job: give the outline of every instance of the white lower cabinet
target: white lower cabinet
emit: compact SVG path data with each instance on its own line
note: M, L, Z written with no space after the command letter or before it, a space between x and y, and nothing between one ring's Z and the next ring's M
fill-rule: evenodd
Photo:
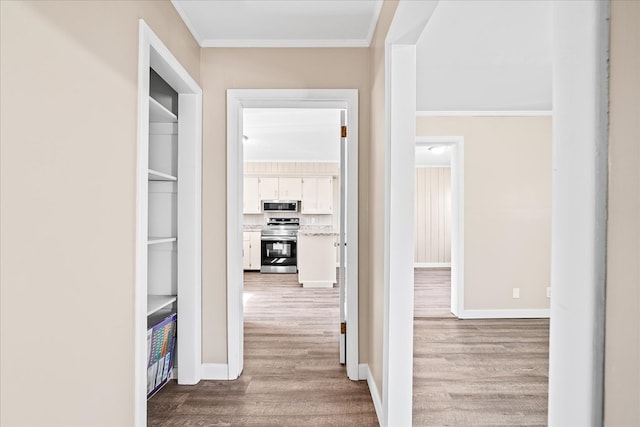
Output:
M297 240L298 246L298 281L305 287L326 287L331 288L336 282L336 249L335 244L337 237L333 234L308 234L300 233Z
M243 270L260 270L261 260L261 233L258 231L248 231L243 233Z

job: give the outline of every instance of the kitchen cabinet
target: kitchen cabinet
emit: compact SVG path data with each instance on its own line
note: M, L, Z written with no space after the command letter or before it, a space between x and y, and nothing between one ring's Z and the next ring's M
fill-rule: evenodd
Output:
M261 260L261 231L245 231L243 234L243 270L260 270Z
M252 214L261 213L260 193L259 180L258 176L244 176L243 191L243 213L248 214Z
M259 177L259 195L260 200L301 200L302 194L302 179L293 177Z
M259 177L259 195L260 200L279 200L279 181L278 177Z
M337 249L335 245L337 237L335 234L307 234L301 231L298 236L298 281L305 287L318 287L331 288L336 282L336 255Z
M307 177L302 180L302 207L301 212L304 214L333 214L333 177Z
M279 183L279 200L302 200L302 179L294 177L278 177Z

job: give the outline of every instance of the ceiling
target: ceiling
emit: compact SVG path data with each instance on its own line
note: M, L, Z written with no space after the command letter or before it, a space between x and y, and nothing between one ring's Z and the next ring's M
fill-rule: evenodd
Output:
M551 111L552 81L551 40L551 2L542 0L485 1L444 0L439 2L416 46L417 56L417 111Z
M339 162L340 156L340 110L334 109L281 109L269 108L265 109L245 108L243 116L243 135L245 136L243 146L244 160L251 162L269 162L273 161L292 162Z
M526 112L551 110L551 6L548 0L440 0L416 46L417 62L417 111L422 112ZM369 46L382 4L380 0L171 0L174 6L201 47L350 47ZM338 161L339 121L337 110L246 110L244 118L246 140L244 144L245 161ZM437 165L447 162L446 157L418 153L419 163Z
M301 1L281 0L171 0L174 6L201 47L365 47L369 46L382 4L382 0L307 0Z

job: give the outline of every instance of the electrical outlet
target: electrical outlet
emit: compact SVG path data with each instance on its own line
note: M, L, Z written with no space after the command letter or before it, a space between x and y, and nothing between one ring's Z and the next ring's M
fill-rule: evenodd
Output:
M551 297L551 287L547 287L546 290L546 297L549 298Z
M513 293L512 298L516 299L520 298L520 289L518 288L513 288Z

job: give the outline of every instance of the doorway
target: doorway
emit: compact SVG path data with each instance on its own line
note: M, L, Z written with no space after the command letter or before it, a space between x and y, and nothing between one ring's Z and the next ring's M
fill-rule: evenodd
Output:
M414 270L414 318L451 317L451 235L450 231L451 203L450 179L451 173L449 147L435 144L426 146L416 144L415 188L414 241L415 247Z
M228 90L227 95L227 227L227 281L228 379L236 379L242 371L244 358L243 291L242 287L243 279L242 235L243 227L243 198L236 197L243 192L244 171L243 140L243 121L245 109L272 109L276 108L299 109L329 109L346 111L345 123L349 141L345 148L345 155L340 157L345 161L341 182L341 194L348 194L344 207L345 216L340 223L346 226L345 234L351 244L347 246L345 238L339 246L345 250L345 273L340 285L344 292L344 306L345 324L349 326L345 341L347 376L353 380L359 379L358 370L358 228L358 129L357 90Z

